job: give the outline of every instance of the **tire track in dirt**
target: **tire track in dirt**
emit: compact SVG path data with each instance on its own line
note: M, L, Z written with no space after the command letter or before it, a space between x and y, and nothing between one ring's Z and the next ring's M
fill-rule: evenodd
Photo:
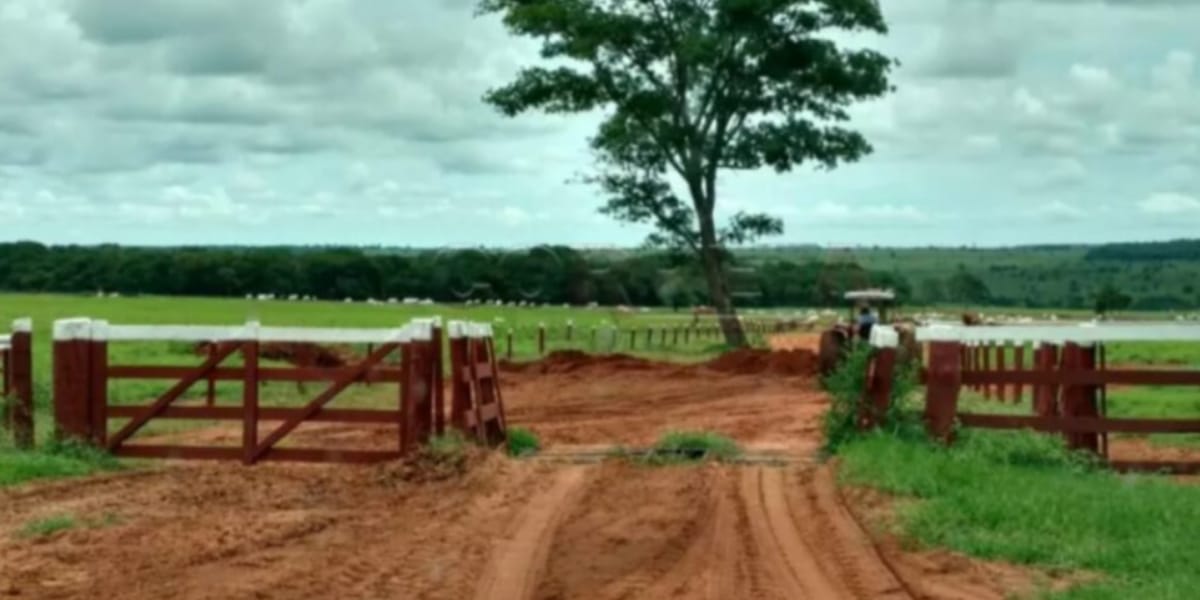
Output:
M516 520L516 526L512 537L498 542L475 593L476 600L519 600L532 597L546 564L558 523L571 507L578 492L582 490L588 474L588 468L576 466L557 470L554 485L531 501Z
M800 483L788 487L804 491L796 500L797 522L801 524L807 539L822 541L822 557L827 560L827 570L838 573L857 598L909 599L914 595L879 552L873 542L841 500L831 467L825 465L818 468L802 471L799 475Z
M787 598L822 600L854 597L851 592L826 573L813 550L799 535L799 529L789 509L782 470L756 467L742 470L741 499L745 504L753 538L766 567L771 573L778 595Z

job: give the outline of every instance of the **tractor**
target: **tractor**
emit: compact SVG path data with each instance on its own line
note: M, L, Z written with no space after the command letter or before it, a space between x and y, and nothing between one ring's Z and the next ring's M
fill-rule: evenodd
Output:
M819 344L819 362L821 374L826 376L834 372L841 363L847 351L856 344L869 342L861 337L857 323L860 311L865 308L876 313L876 325L891 325L896 327L900 337L900 360L908 360L919 356L919 349L916 345L914 331L910 323L894 323L889 318L889 309L894 308L895 294L892 290L882 289L865 289L846 292L843 297L849 304L849 319L844 322L839 320L822 333Z

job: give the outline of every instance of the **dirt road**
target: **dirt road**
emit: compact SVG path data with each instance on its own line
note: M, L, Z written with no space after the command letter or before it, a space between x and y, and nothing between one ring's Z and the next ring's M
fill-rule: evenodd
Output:
M511 460L496 454L477 459L465 475L424 484L407 480L396 465L369 467L290 465L183 464L101 478L32 485L0 492L0 597L39 598L109 597L131 599L192 598L633 599L999 597L1012 582L987 579L972 563L903 553L895 545L878 548L843 503L830 469L813 463L825 401L798 355L744 355L702 367L678 367L622 358L594 360L564 357L505 374L509 421L536 430L553 449L571 444L642 444L673 428L721 430L749 446L779 450L791 460L782 466L703 465L653 468L622 461L583 465ZM391 432L342 426L307 429L305 444L371 446L395 441ZM28 529L49 519L68 522L64 532L31 536ZM201 431L204 443L222 439L226 432Z

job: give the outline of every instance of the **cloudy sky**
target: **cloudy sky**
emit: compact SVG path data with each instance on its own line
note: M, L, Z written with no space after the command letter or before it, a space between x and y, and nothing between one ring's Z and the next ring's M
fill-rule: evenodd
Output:
M591 188L568 181L590 165L585 140L596 123L595 116L503 118L481 103L480 95L537 56L530 43L511 39L494 19L474 17L472 0L0 0L0 238L62 243L312 243L416 245L638 244L646 232L596 215L599 200ZM831 172L740 173L723 176L719 211L764 210L784 216L787 231L777 242L833 244L999 244L1160 239L1200 235L1200 0L882 0L893 33L882 39L846 40L880 48L902 60L894 96L855 109L855 123L876 145L876 153L861 163Z

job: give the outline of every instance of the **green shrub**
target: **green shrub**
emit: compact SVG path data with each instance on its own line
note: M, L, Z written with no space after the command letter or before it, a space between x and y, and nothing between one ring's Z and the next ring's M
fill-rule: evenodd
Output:
M861 434L858 424L859 410L865 391L865 379L873 349L865 344L858 344L848 352L838 369L822 381L831 398L831 405L824 418L825 453L834 454L843 445ZM910 366L897 365L888 410L879 424L880 429L894 433L907 435L916 434L921 431L919 420L911 411L906 410L906 403L917 386L916 369Z
M507 435L507 450L510 455L516 457L528 456L534 454L539 451L541 447L540 440L533 432L523 428L518 427L508 428Z
M711 432L695 431L675 431L666 433L655 445L652 453L656 459L688 461L701 461L710 459L727 460L735 458L741 454L741 450L733 440L725 436Z

